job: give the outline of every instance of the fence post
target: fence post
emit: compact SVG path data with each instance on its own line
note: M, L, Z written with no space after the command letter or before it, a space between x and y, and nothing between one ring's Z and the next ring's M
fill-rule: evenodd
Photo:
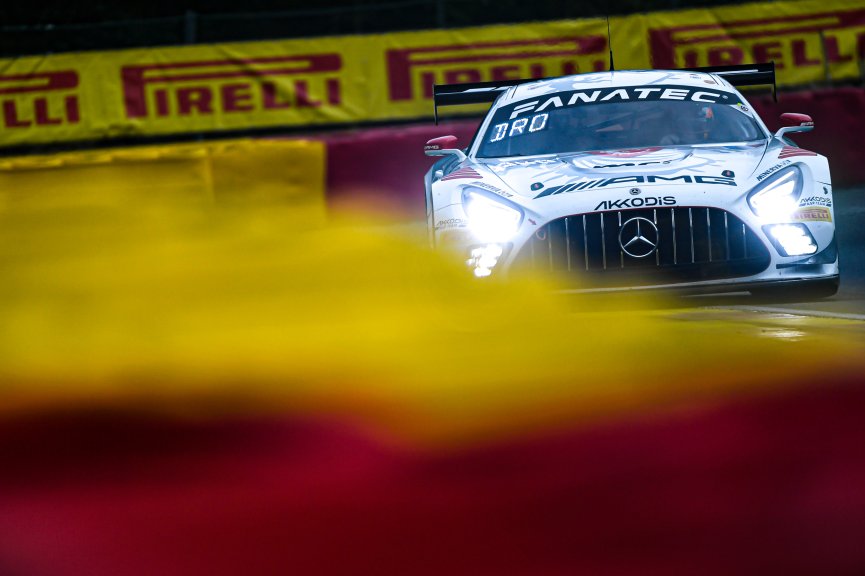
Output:
M439 28L446 28L446 11L445 0L436 0L436 16L437 24Z
M193 44L196 42L197 34L197 15L195 11L191 10L186 10L184 17L184 44Z

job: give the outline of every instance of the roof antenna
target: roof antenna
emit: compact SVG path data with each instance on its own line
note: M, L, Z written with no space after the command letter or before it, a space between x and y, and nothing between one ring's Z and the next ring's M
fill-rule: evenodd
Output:
M615 70L614 66L613 53L612 49L610 29L609 16L605 16L606 20L608 36L608 42L610 58L609 59L609 65L610 63L609 69L611 72Z

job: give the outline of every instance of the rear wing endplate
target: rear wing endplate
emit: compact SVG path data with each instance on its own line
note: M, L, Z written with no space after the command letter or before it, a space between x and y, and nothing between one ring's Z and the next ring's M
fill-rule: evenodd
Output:
M681 70L694 72L709 73L720 76L734 86L772 85L773 100L777 101L775 66L774 61L768 63L741 65L715 66L706 67L688 68Z
M528 79L522 79L442 85L433 85L434 111L435 124L438 124L437 110L439 106L463 105L494 102L499 95L511 87L525 83L537 81L542 79L532 78Z
M463 105L494 102L499 95L511 87L530 82L551 79L549 78L529 78L497 81L440 85L433 85L434 111L435 124L439 124L437 111L439 106L446 106ZM768 63L741 65L717 66L690 68L680 69L685 71L716 74L735 86L772 85L773 98L777 101L775 70L774 61Z

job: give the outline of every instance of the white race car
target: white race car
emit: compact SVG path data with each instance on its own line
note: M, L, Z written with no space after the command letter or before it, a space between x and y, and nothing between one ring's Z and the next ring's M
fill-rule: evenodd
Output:
M773 136L734 85L774 84L774 64L699 69L600 72L549 79L435 86L436 116L438 106L494 102L467 149L458 149L453 135L429 140L424 153L442 157L425 176L428 225L434 246L457 249L475 276L527 274L542 270L557 273L576 290L674 288L705 292L748 290L752 292L783 291L820 298L837 292L839 277L830 171L825 157L798 147L784 135L813 129L811 118L803 114L782 114L783 127Z

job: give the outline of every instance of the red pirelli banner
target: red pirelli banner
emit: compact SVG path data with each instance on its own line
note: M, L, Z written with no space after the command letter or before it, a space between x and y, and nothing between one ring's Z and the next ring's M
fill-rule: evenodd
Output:
M0 60L0 146L21 145L134 136L342 124L430 117L432 84L552 76L608 69L608 46L605 22L600 18L437 31L68 54ZM828 0L747 4L720 8L646 14L611 19L612 43L618 68L665 68L775 61L780 85L802 85L860 78L865 62L865 0Z

